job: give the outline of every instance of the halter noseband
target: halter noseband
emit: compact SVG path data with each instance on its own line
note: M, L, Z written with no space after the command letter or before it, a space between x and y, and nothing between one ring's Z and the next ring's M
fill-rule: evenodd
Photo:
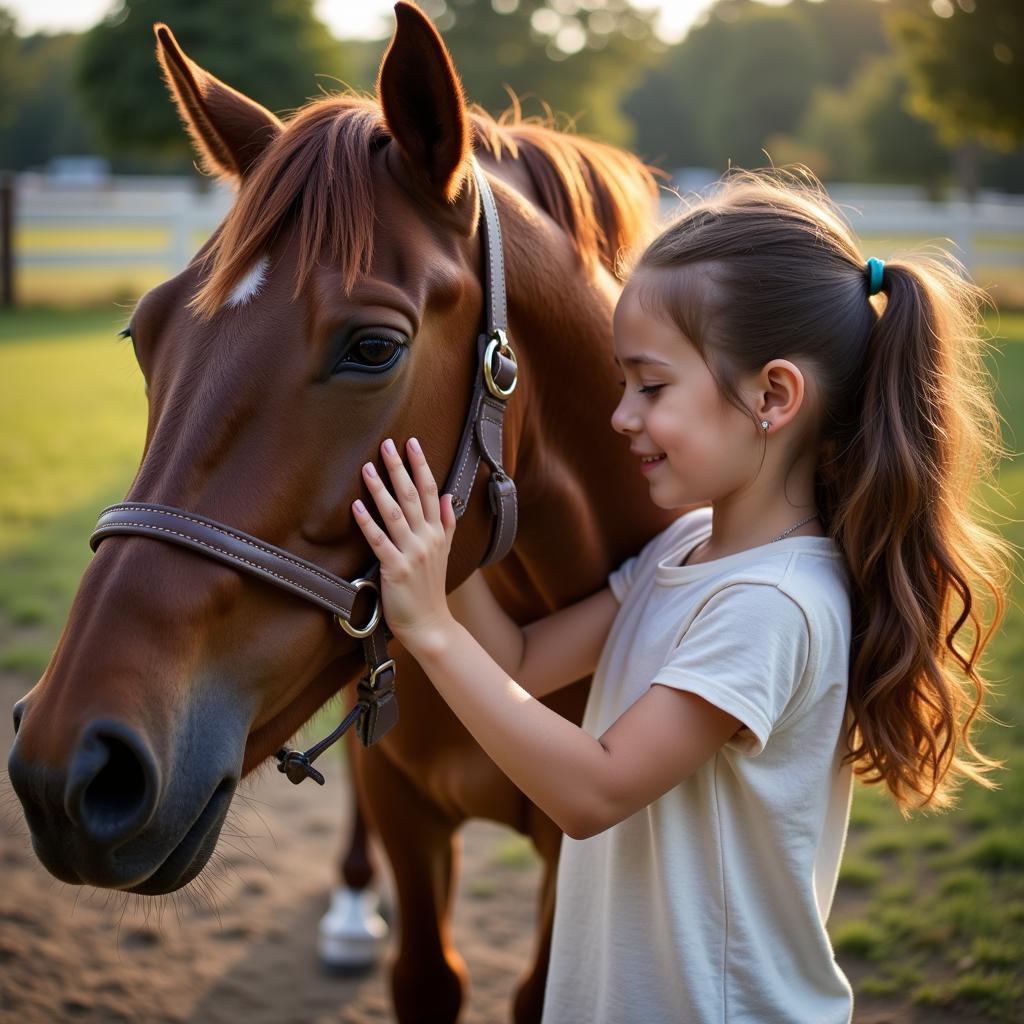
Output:
M345 631L362 642L367 673L357 685L357 703L332 733L304 752L283 748L277 752L278 768L296 785L308 777L323 785L324 778L311 763L354 724L364 746L373 745L397 722L396 666L387 655L387 643L391 636L381 613L378 561L362 577L348 581L311 562L249 534L195 513L169 506L140 502L125 502L103 509L89 542L94 552L102 540L115 534L145 536L182 546L280 587L330 612ZM495 200L483 171L474 158L473 170L480 198L484 260L486 325L477 342L477 369L467 415L456 456L443 493L452 493L454 514L460 518L466 510L481 460L486 461L491 471L489 486L490 506L496 521L482 566L502 559L510 550L516 534L518 510L515 484L502 467L504 413L507 401L517 385L517 360L507 338L507 306L501 230ZM365 589L377 595L373 609L362 625L352 623L357 596Z

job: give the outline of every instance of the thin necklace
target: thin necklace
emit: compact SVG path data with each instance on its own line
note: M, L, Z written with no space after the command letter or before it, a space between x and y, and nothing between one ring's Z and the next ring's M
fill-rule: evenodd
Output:
M778 536L772 539L769 543L773 543L784 538L797 529L802 526L817 518L817 513L815 513L802 520L782 533Z

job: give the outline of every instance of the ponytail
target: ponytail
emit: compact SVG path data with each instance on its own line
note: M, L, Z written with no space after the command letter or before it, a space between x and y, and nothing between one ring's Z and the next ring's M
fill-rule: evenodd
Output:
M978 327L983 293L965 280L947 259L886 263L883 281L884 305L870 330L852 431L826 439L818 477L819 498L830 532L845 553L852 584L853 631L849 688L849 760L865 782L884 782L903 812L914 806L948 807L964 778L992 788L987 773L1000 764L977 751L970 734L987 689L978 668L982 652L1004 614L1010 545L982 524L976 489L1003 454ZM979 598L992 598L987 614Z

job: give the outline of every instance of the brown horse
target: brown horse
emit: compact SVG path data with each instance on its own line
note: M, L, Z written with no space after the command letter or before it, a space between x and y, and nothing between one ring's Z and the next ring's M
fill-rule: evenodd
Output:
M208 169L238 179L238 197L221 228L186 270L143 296L131 318L130 333L147 385L149 416L143 459L127 498L185 508L235 526L351 579L371 560L348 509L361 490L359 466L376 457L381 438L419 436L436 475L444 480L466 415L482 306L478 196L469 163L475 151L495 194L505 235L510 330L519 360L519 388L508 403L503 460L519 489L520 528L510 556L486 570L488 582L511 613L524 622L584 596L670 518L652 505L626 445L608 425L618 395L609 328L618 284L611 271L619 248L634 244L653 212L654 180L636 159L620 151L515 119L504 125L467 106L444 43L414 4L397 4L398 26L381 68L377 100L345 95L316 99L285 123L189 61L166 28L157 26L158 54L175 100ZM136 536L103 542L81 581L65 628L43 677L15 710L17 733L9 768L42 863L61 880L155 895L183 887L207 864L238 780L270 757L328 698L361 674L360 646L313 605L181 547ZM438 697L415 663L393 644L402 712L398 727L353 762L360 801L394 868L402 928L392 984L399 1019L455 1020L462 1000L464 967L450 944L448 917L456 828L471 816L497 820L531 837L545 863L537 958L516 995L515 1019L536 1020L542 1004L560 833L490 762ZM455 587L479 566L491 535L486 488L478 482L455 538L448 585ZM584 681L552 697L551 705L578 722L587 692Z

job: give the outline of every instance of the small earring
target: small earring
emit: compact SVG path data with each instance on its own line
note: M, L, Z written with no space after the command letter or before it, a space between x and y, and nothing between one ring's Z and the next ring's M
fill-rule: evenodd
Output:
M766 431L769 429L770 425L769 421L765 420L762 420L760 426Z

